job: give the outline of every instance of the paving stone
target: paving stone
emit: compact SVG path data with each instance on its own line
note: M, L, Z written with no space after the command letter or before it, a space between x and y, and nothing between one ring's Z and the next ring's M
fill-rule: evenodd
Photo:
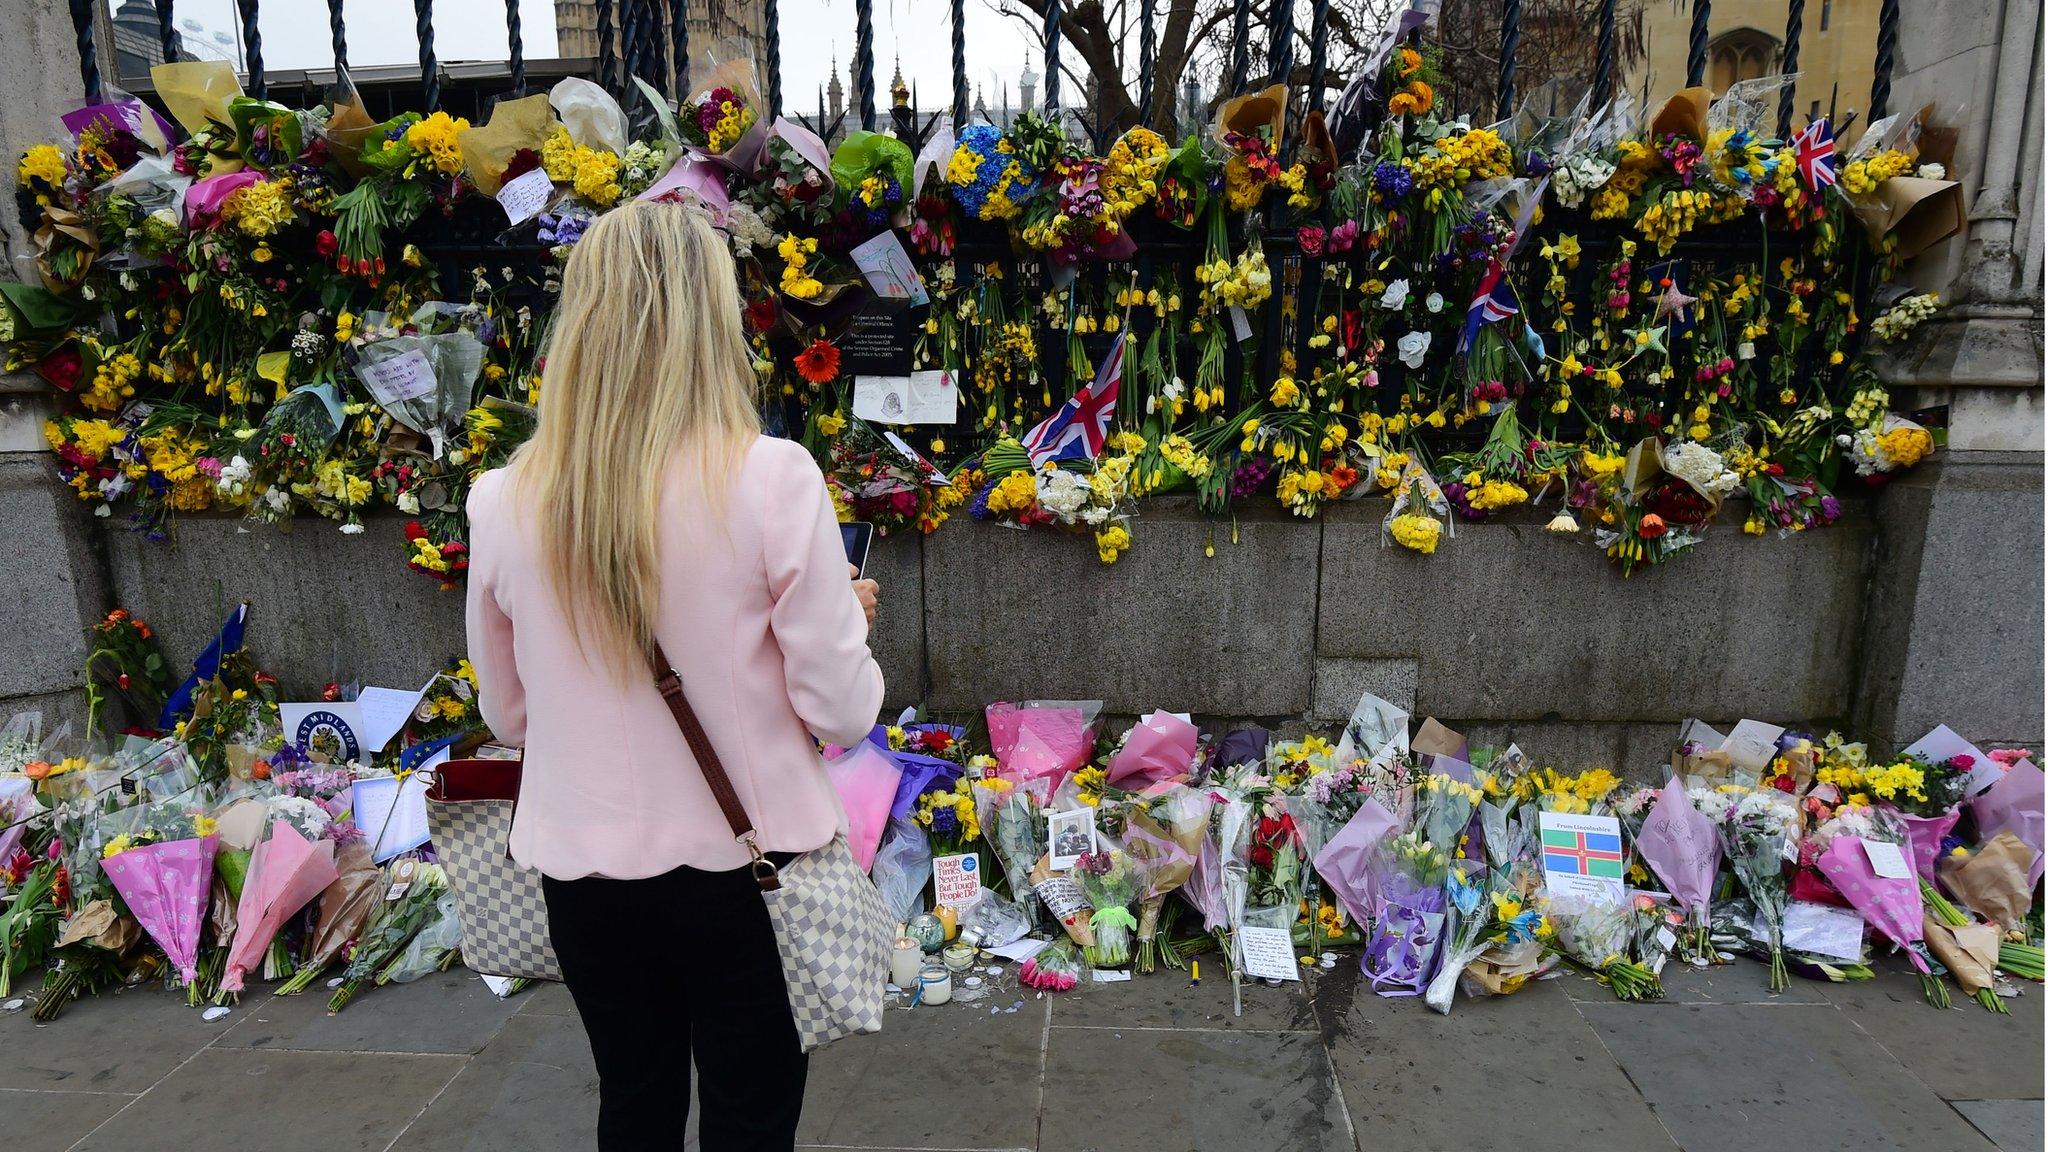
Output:
M2034 1152L2044 1146L2044 1105L2041 1099L2017 1100L1964 1100L1951 1102L1955 1108L2003 1152Z
M881 1033L846 1038L812 1055L804 1111L798 1132L799 1143L867 1148L1025 1148L1038 1146L1038 1075L1050 1004L1026 990L1001 1001L1004 1008L1022 998L1023 1006L1015 1013L989 1014L985 1006L964 1004L887 1012ZM1079 1145L1047 1143L1046 1147L1071 1148Z
M1867 1152L1885 1148L1920 1152L1986 1152L1985 1139L1848 1017L1840 1012L1759 1004L1682 1005L1660 1008L1614 1003L1577 1006L1653 1107L1658 1118L1687 1152Z
M519 1015L507 1021L502 1031L471 1060L393 1148L392 1152L572 1152L595 1148L599 1082L585 1035L576 1018L545 1014Z
M291 1148L294 1152L382 1152L460 1069L467 1058L455 1056L272 1051L215 1048L205 1050L76 1146L83 1152L186 1148L235 1149Z
M512 998L512 1002L518 1005L518 1013L525 1015L541 1015L576 1016L574 1004L565 986L554 982L541 982Z
M1821 986L1828 998L1853 1018L1857 1025L1939 1095L1950 1100L2039 1098L2044 1084L2044 999L2039 985L2024 985L2026 994L2006 1001L2010 1016L1988 1012L1950 983L1951 1009L1940 1011L1926 1004L1919 981L1904 965L1887 960L1873 981Z
M1539 982L1503 999L1456 1000L1449 1015L1439 1015L1417 999L1374 996L1357 975L1355 960L1343 964L1319 984L1316 1005L1360 1148L1462 1149L1509 1145L1521 1152L1649 1152L1676 1147L1645 1101L1583 1021L1556 981ZM1540 1122L1569 1113L1568 1123ZM1476 1107L1460 1106L1467 1099L1482 1102Z
M1701 1004L1764 1004L1826 1006L1829 1002L1823 991L1828 985L1794 976L1786 989L1776 994L1768 990L1768 966L1741 956L1732 962L1701 969L1675 962L1667 963L1660 976L1666 995L1660 1000L1640 1002L1643 1007ZM1610 990L1595 980L1567 969L1552 982L1557 983L1576 1001L1595 1004L1618 1002Z
M1284 1031L1315 1031L1316 1025L1310 987L1302 983L1289 983L1277 988L1251 982L1243 988L1243 1016L1233 1016L1231 986L1220 957L1213 954L1199 958L1204 976L1199 986L1190 986L1187 973L1162 971L1147 975L1135 975L1127 982L1093 986L1052 999L1052 1027L1138 1027Z
M299 995L272 997L252 1010L250 1019L221 1041L222 1046L295 1050L470 1054L479 1050L519 1008L516 999L500 1000L472 972L459 968L425 977L411 985L365 989L339 1013L328 1013L327 1003L332 994L326 983L340 972L332 972Z
M0 1088L61 1088L66 1090L141 1094L196 1051L235 1028L249 1012L242 1008L219 1022L205 1023L199 1010L188 1007L182 993L174 995L152 985L75 1001L52 1024L36 1025L27 1010L0 1016L0 1050L10 1054L0 1062ZM260 1003L263 994L252 995L249 1002Z
M6 1132L6 1146L10 1152L62 1152L136 1097L127 1094L36 1090L0 1089L0 1129Z
M1302 1033L1153 1030L1109 1031L1054 1028L1044 1072L1044 1103L1039 1148L1101 1152L1157 1152L1161 1149L1238 1150L1253 1146L1301 1152L1355 1147L1327 1055L1318 1036Z

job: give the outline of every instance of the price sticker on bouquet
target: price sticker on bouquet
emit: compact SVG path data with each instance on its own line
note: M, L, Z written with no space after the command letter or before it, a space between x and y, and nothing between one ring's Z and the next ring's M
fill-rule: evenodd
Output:
M933 868L936 903L958 909L967 907L978 901L982 893L979 868L979 856L973 853L958 854L933 858Z

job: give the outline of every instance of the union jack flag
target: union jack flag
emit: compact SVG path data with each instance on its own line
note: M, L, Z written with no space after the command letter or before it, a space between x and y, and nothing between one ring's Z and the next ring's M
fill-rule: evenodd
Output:
M1468 309L1466 322L1458 347L1461 353L1469 348L1482 326L1518 315L1519 305L1510 283L1505 279L1503 266L1496 260L1479 283L1475 297Z
M1793 137L1792 142L1798 172L1810 189L1817 193L1826 187L1835 185L1837 181L1835 166L1835 142L1833 130L1825 118L1818 118L1811 121Z
M1121 332L1102 362L1094 379L1081 389L1056 412L1029 431L1021 441L1034 467L1043 467L1047 462L1095 458L1103 449L1120 388L1124 350L1124 336Z

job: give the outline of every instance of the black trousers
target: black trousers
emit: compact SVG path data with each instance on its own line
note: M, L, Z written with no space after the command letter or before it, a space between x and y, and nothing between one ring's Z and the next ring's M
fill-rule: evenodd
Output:
M683 1148L692 1059L696 1065L700 1144L704 1152L786 1152L793 1148L805 1087L808 1057L801 1053L766 906L748 869L711 873L686 867L646 880L543 880L551 935L568 990L586 1029L600 1079L599 1149L603 1152L666 1152Z

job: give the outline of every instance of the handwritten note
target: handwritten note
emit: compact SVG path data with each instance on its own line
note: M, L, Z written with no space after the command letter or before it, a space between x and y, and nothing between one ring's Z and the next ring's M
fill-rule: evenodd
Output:
M388 776L357 780L351 786L350 802L355 824L370 838L372 862L380 863L425 844L429 838L426 803L426 793L432 773L415 771L402 780Z
M1859 840L1874 873L1880 877L1892 879L1906 879L1914 875L1911 868L1897 844L1886 841L1866 839Z
M537 215L547 207L553 195L553 185L545 169L537 168L501 185L497 197L498 201L504 209L511 225L518 225Z
M1720 750L1727 753L1734 765L1759 774L1767 768L1776 753L1778 740L1785 730L1781 727L1754 720L1744 719L1737 724L1723 741Z
M354 367L357 376L380 405L388 408L398 403L432 393L438 387L432 366L423 352L417 349L412 349L398 355L372 363L367 360L359 360Z
M1792 901L1786 906L1782 939L1784 947L1846 962L1860 961L1863 951L1863 920L1854 910L1814 902Z
M853 408L854 415L873 422L892 424L953 424L957 415L958 394L949 371L918 371L906 376L856 375Z
M917 306L928 303L929 297L921 277L893 230L884 230L869 240L851 249L850 256L872 290L879 296L895 299L904 299Z
M1239 929L1239 945L1243 970L1246 974L1263 979L1299 980L1299 970L1289 929L1248 926Z
M376 687L364 687L358 695L357 703L361 720L361 733L367 751L373 753L381 751L409 720L424 690L407 691Z

